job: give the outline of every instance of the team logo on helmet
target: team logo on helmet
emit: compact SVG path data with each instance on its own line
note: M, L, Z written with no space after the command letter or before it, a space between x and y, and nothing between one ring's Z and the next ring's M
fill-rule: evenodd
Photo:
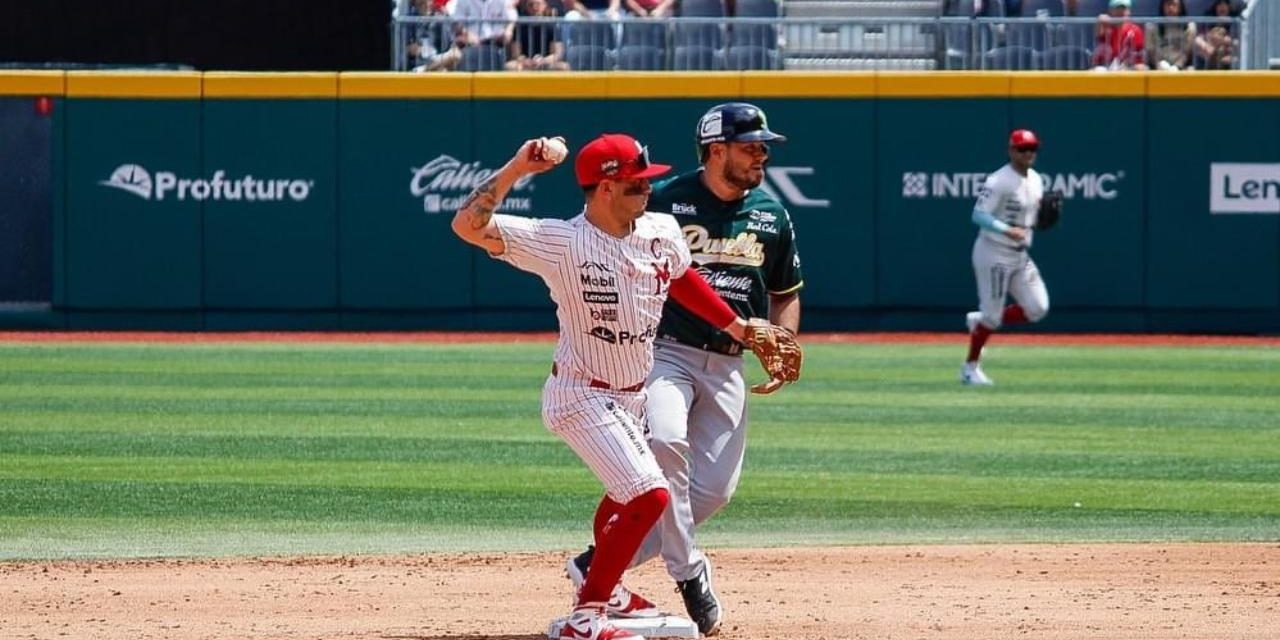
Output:
M723 112L718 109L704 115L699 123L698 131L699 141L704 144L724 141L725 137L723 127Z

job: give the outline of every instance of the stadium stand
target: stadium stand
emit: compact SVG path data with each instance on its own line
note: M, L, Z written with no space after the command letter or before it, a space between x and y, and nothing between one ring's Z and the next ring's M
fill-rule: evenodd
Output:
M1023 0L1010 4L997 0L679 0L676 17L560 22L567 60L576 69L652 69L715 70L728 69L855 70L1012 69L1079 70L1102 64L1097 48L1098 16L1108 13L1109 0ZM1148 32L1160 25L1196 23L1198 36L1216 26L1216 43L1211 53L1197 52L1197 67L1264 68L1277 49L1267 38L1280 42L1280 23L1265 12L1246 30L1246 17L1220 23L1203 18L1213 0L1186 0L1187 17L1175 19L1157 18L1161 0L1134 0L1131 21ZM409 58L404 50L428 18L413 15L398 26L403 33L397 53L402 67ZM492 59L472 54L460 69L490 68ZM1093 57L1094 65L1081 65L1082 51ZM1233 16L1239 15L1243 0L1233 0ZM1121 67L1142 68L1135 62Z
M618 70L639 71L659 71L667 68L664 52L656 46L646 45L623 45L617 53L617 66Z

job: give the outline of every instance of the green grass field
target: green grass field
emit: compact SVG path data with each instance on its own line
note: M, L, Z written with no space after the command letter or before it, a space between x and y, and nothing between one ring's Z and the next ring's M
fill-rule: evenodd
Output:
M541 426L537 403L551 354L551 344L452 345L218 344L0 344L0 558L195 556L575 548L589 540L588 523L601 490L580 461ZM1265 347L992 347L986 369L1000 384L990 389L962 388L956 381L959 345L820 345L809 346L805 380L772 397L752 399L752 429L747 464L737 499L703 531L708 544L720 546L1086 540L1280 540L1280 349Z

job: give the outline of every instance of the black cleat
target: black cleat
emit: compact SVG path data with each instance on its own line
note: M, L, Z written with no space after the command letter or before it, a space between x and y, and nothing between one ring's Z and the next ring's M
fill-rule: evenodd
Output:
M709 560L704 560L704 567L700 574L688 580L677 582L677 587L683 598L690 617L704 636L713 636L718 634L722 621L721 607L718 598L713 590L711 582L711 566Z
M594 553L594 545L589 545L583 553L569 559L566 564L566 572L576 590L581 587L589 570Z

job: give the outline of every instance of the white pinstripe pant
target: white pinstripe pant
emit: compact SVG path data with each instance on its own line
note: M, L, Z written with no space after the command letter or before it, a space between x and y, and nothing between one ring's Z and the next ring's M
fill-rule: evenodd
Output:
M668 484L648 444L644 426L645 391L628 392L589 387L589 380L560 368L559 375L550 375L544 385L542 415L546 428L561 438L579 457L604 485L607 495L618 504L626 504L636 497L656 488L667 488Z

